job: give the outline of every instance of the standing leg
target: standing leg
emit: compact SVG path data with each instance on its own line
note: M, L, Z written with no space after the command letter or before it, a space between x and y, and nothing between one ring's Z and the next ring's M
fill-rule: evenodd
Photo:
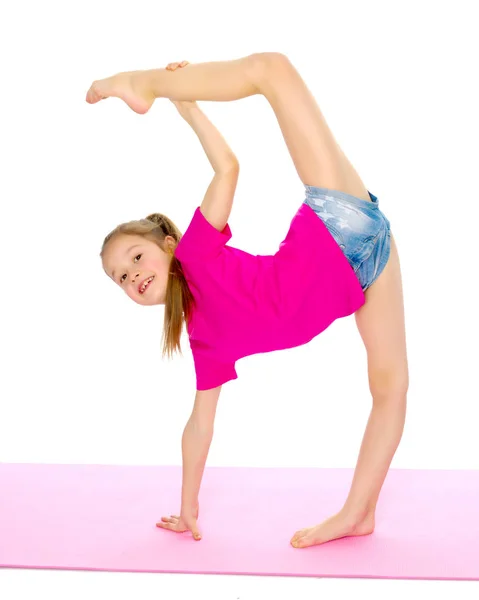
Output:
M350 492L344 508L352 515L368 514L374 515L379 495L394 455L401 439L405 423L409 374L406 343L405 321L402 282L398 252L394 238L391 233L391 249L389 261L380 276L365 293L366 302L355 314L356 323L367 352L369 386L373 401L373 406L364 436Z
M303 547L320 544L343 537L369 534L374 531L376 505L389 468L402 436L405 422L409 380L402 285L399 257L395 241L391 234L391 249L389 261L380 276L365 292L366 302L355 314L356 322L367 352L369 384L373 400L373 405L362 443L350 492L340 512L317 526L298 531L291 540L294 547Z
M365 200L371 200L359 176L338 145L316 101L296 69L285 55L275 52L255 53L235 60L190 64L186 67L173 72L166 69L157 69L133 72L122 75L134 76L134 86L150 98L143 111L147 111L156 97L164 97L173 100L233 101L257 94L264 95L273 109L299 176L305 185L328 188L345 192ZM122 96L114 90L119 75L94 83L86 98L91 103L112 95Z

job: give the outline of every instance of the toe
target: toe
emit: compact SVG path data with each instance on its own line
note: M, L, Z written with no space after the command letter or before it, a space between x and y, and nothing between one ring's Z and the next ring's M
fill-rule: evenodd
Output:
M296 548L301 548L305 547L305 541L306 537L304 536L302 537L298 537L293 540L292 541L292 546Z
M302 548L308 547L311 545L311 541L309 537L306 535L302 537L297 541L297 547Z
M294 538L299 538L303 536L306 532L308 530L304 529L302 529L297 531L296 531L293 537Z
M305 530L302 530L295 533L290 542L293 547L301 547L300 544L305 534Z

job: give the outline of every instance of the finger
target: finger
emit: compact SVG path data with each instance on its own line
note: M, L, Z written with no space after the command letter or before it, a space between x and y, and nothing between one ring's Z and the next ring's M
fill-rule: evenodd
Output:
M196 528L195 527L192 531L193 536L195 540L201 540L202 538L200 531Z
M162 522L167 523L173 523L173 524L177 522L178 521L174 518L170 517L162 517L161 520Z
M160 522L155 525L160 528L161 528L177 533L183 533L189 530L185 527L180 527L179 524L171 523L162 523Z

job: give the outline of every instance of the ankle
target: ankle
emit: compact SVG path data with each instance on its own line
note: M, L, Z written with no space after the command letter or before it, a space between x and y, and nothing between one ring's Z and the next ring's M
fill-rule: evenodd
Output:
M139 70L125 73L131 76L131 85L134 92L145 99L153 102L157 97L161 97L156 93L157 87L157 80L158 78L156 72L159 70L167 71L164 69L154 70Z
M375 514L375 507L370 506L364 507L352 507L344 506L341 512L348 522L354 525L362 522Z

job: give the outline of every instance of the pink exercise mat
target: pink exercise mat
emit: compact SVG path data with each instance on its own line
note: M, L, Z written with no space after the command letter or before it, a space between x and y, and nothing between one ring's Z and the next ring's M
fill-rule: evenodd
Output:
M312 548L294 549L289 542L296 530L316 524L340 510L348 493L353 473L353 469L269 468L206 468L201 491L199 525L204 539L195 542L190 533L178 534L160 529L155 525L163 515L178 514L181 488L181 466L137 466L0 464L0 567L150 572L369 578L479 580L479 471L390 470L377 507L375 532L369 536L345 538Z

